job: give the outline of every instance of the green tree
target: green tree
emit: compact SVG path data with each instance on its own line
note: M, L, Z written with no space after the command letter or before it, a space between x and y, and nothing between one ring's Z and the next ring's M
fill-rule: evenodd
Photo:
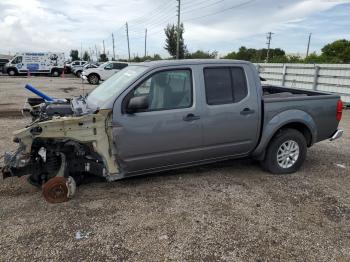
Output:
M174 58L176 58L177 48L177 40L178 30L177 26L168 24L166 28L164 29L166 37L166 43L164 49L167 50L170 55ZM184 58L187 51L186 45L184 43L183 32L184 34L184 25L182 24L181 23L179 31L180 35L179 54L179 58L182 59Z
M233 51L233 52L228 53L227 55L222 58L225 59L233 59L231 60L237 59L236 56L237 58L237 53Z
M79 55L79 54L78 50L71 50L70 52L70 56L72 60L72 61L79 60L80 60Z
M266 48L260 49L249 48L249 49L244 46L241 46L238 51L239 52L231 52L223 58L230 59L243 60L247 61L256 62L264 62L267 56L267 50ZM286 62L288 59L285 54L285 51L279 48L275 48L277 49L270 49L269 57L269 62Z
M350 41L349 41L345 39L340 39L342 40L337 40L329 44L325 45L322 49L322 56L324 56L326 61L330 63L350 63Z
M83 55L83 60L86 61L90 61L90 56L86 50Z
M108 60L108 58L106 54L102 53L103 54L100 54L99 62L107 62Z
M153 61L162 60L161 56L159 54L155 54L152 56L147 56L141 57L137 56L132 59L131 62L138 62Z
M186 59L213 59L217 58L218 54L218 52L216 51L211 52L207 51L197 50L196 52L192 53L186 53L185 56Z
M326 61L325 55L324 57L321 53L321 55L317 55L315 52L311 53L308 57L307 56L304 60L305 63L310 63L315 64L326 63L327 59Z

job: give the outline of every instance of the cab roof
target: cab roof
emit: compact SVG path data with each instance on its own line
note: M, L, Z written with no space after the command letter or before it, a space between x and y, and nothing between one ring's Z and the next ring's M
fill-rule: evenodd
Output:
M149 67L155 67L172 66L190 65L211 64L223 64L221 65L230 64L251 64L250 62L239 60L219 59L188 59L184 60L163 60L144 62L138 64L141 65Z

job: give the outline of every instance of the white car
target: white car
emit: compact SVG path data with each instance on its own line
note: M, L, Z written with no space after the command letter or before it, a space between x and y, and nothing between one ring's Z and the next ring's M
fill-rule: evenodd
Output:
M85 64L89 63L87 61L75 60L70 63L66 63L65 66L66 69L66 73L72 73L74 69L75 68L79 67L82 68Z
M108 79L110 77L124 68L128 66L128 63L113 61L112 61L104 63L97 68L91 68L83 71L81 75L82 79L87 79L89 83L95 85L99 84L100 81L104 81Z
M90 63L86 63L85 65L81 66L77 66L73 67L72 72L74 74L78 77L80 78L81 77L81 73L85 70L92 68L98 68L99 65L97 65Z

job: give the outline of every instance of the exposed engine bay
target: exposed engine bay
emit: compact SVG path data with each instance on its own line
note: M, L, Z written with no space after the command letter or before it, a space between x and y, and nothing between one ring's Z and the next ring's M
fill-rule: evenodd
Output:
M44 95L40 98L28 98L22 113L31 116L32 122L23 129L14 132L14 142L19 145L15 152L5 153L4 157L3 178L27 176L30 183L43 189L43 194L46 200L53 203L65 202L74 195L76 185L81 181L86 174L91 174L111 180L112 174L118 174L119 170L110 148L111 142L110 133L111 110L92 110L88 108L84 96L72 99L52 99Z

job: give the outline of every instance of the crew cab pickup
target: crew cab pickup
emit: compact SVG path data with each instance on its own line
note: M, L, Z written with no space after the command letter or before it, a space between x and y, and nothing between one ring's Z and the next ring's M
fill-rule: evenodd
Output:
M275 174L285 174L295 172L300 168L306 158L307 148L322 140L339 138L343 132L337 128L342 116L342 103L338 95L262 84L255 66L249 62L229 60L184 60L182 61L167 61L149 62L128 66L110 78L85 97L47 102L39 99L29 100L33 122L25 128L14 133L14 141L20 145L16 152L5 154L4 177L29 175L30 182L43 188L45 198L50 202L60 202L65 201L74 194L75 182L89 173L113 181L127 177L197 165L235 158L250 157L260 160L264 169Z

